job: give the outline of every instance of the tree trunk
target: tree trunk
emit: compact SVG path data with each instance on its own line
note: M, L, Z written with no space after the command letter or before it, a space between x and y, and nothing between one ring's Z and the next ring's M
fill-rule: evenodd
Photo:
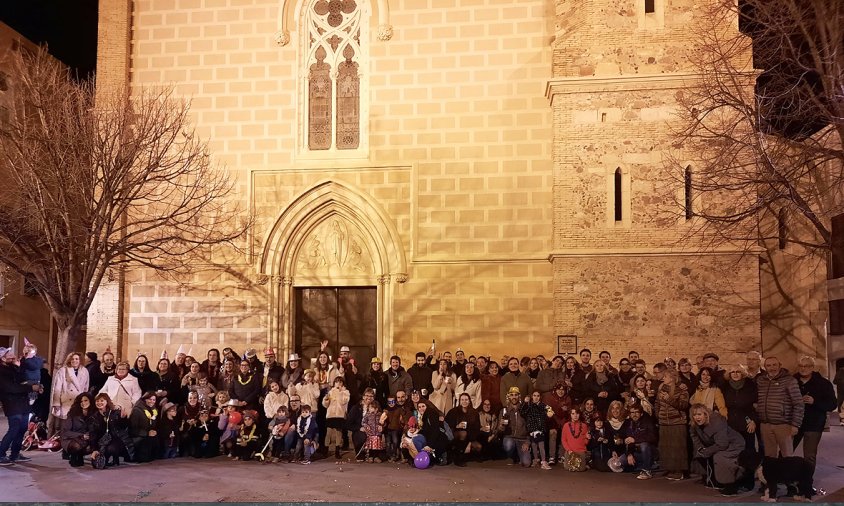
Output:
M53 370L59 367L63 366L68 354L74 351L78 351L83 354L85 350L80 350L76 348L80 344L80 340L84 341L86 331L84 322L61 323L68 322L69 318L56 318L58 330L57 331L57 341L54 355Z

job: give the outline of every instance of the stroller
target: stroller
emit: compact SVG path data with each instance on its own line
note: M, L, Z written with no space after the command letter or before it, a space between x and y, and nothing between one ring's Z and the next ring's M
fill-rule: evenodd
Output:
M36 449L52 452L60 450L61 448L60 434L57 433L51 437L47 438L47 430L45 424L36 417L33 417L30 421L23 441L21 449L25 451Z

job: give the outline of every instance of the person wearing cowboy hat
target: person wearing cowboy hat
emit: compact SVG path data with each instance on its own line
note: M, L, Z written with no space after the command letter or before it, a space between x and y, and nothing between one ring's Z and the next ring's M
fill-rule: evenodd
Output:
M520 388L516 386L510 386L507 391L505 406L502 410L500 421L503 435L502 448L507 457L511 458L515 464L520 464L524 467L529 467L531 463L531 456L526 421L521 412L522 402L522 393Z
M304 378L303 376L304 370L301 364L301 359L297 353L290 353L287 364L281 377L280 384L283 391L288 391L291 385L295 385L302 382Z
M345 384L351 395L350 405L354 404L360 401L360 386L363 382L363 378L358 369L355 359L351 357L350 347L346 346L341 346L340 353L337 361L339 370L343 372Z
M280 383L285 368L276 359L275 350L271 347L267 347L264 351L264 356L265 360L264 365L264 383L267 384L271 381L275 381Z
M251 369L254 374L259 377L263 378L264 374L264 363L260 361L257 357L257 352L255 348L248 348L244 354L244 359L248 361Z

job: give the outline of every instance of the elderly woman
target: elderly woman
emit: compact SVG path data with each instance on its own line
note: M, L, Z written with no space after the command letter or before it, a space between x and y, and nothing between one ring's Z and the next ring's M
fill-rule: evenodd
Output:
M69 464L73 467L81 467L84 463L84 456L92 452L97 430L97 421L94 415L95 410L93 397L87 391L78 395L69 409L67 417L63 422L61 434L61 441L62 449L69 455Z
M755 382L747 378L745 371L741 366L735 365L727 369L725 376L726 380L723 384L722 391L727 412L727 424L743 436L747 450L755 451L756 431L758 424L758 415L754 406L757 400L757 387Z
M661 467L668 471L667 480L683 480L688 469L688 463L687 440L688 436L687 427L688 423L687 412L689 405L689 393L687 387L679 382L677 370L667 369L664 374L662 383L658 389L656 397L656 410L659 423L659 450Z
M465 467L467 459L471 453L480 453L481 445L477 441L480 430L480 418L477 410L472 406L469 394L463 392L459 397L458 405L450 410L444 419L452 429L454 438L449 446L454 464L460 467ZM472 363L467 362L467 366Z
M128 417L131 413L135 403L139 400L143 392L140 389L137 379L129 374L130 367L128 362L122 361L116 365L115 375L108 378L100 393L106 393L116 408L120 410L123 417Z
M728 417L728 410L725 404L723 393L716 385L713 375L714 373L712 369L708 367L702 367L698 374L698 385L697 389L692 395L690 399L690 404L703 404L712 411L718 411L721 416Z
M457 382L456 376L451 372L447 361L441 359L438 363L438 369L434 371L431 380L433 389L428 399L442 412L447 412L454 404L454 392ZM496 397L499 391L496 387L495 391ZM483 382L480 387L483 388Z
M62 427L63 421L67 418L69 409L80 394L89 390L89 372L82 364L82 355L77 352L71 352L67 356L63 367L57 370L53 378L51 400L50 435Z
M693 469L700 474L706 476L706 469L709 458L714 469L715 480L724 487L721 494L732 495L737 494L738 488L737 480L740 476L741 469L738 463L738 457L745 447L745 440L739 433L729 427L724 417L702 404L694 404L691 409L692 422L691 431L693 454Z

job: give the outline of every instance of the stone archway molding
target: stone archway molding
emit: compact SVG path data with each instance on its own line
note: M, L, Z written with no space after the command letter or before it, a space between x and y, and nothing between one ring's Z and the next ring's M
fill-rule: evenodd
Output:
M269 281L268 313L269 317L268 344L286 352L293 352L293 291L296 284L296 261L310 233L328 220L338 217L352 224L364 235L367 246L372 253L372 272L368 281L378 286L378 355L392 349L393 322L392 307L394 283L404 283L408 279L406 257L398 231L386 211L369 195L345 183L329 180L317 184L297 197L285 209L267 235L258 268L260 277Z
M275 35L275 39L278 45L285 46L290 42L290 34L291 26L296 26L295 19L298 19L298 14L301 9L301 6L305 0L283 0L279 12L280 28ZM393 33L393 28L390 22L389 0L374 0L377 6L378 22L378 39L384 41L391 40Z

